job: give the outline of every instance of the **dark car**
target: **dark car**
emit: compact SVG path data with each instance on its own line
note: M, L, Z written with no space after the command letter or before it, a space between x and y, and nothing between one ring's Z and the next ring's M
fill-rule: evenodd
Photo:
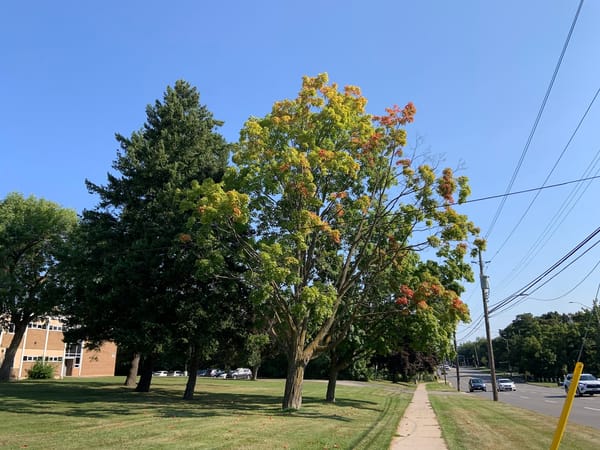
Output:
M482 391L486 391L487 390L486 385L482 379L478 378L472 378L470 379L469 380L469 392L472 392L478 390Z

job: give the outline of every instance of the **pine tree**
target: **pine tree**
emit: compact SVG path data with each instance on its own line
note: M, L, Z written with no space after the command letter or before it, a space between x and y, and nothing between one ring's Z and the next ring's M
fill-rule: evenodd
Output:
M146 108L147 119L142 129L127 137L116 134L120 147L107 183L103 186L86 180L88 190L99 196L100 202L94 210L84 211L78 243L74 248L71 263L73 284L77 287L68 307L71 324L76 325L70 333L96 341L111 339L131 352L142 354L141 377L136 390L149 391L154 359L160 352L181 342L179 326L184 302L198 301L199 290L196 282L195 255L187 251L186 216L179 208L179 192L190 187L193 181L220 180L227 164L230 147L216 129L221 125L204 106L200 105L198 91L184 81L177 81L173 87L168 87L162 100Z

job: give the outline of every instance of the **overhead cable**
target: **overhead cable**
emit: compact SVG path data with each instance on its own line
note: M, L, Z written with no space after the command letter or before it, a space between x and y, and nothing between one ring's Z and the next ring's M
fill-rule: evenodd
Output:
M600 87L596 92L578 123L557 159L543 182L542 187L545 187L549 179L554 172L562 158L566 152L574 138L588 114L600 92ZM536 192L536 193L523 213L517 222L491 258L493 260L512 237L527 215L535 202L541 193L541 189Z
M560 55L543 100L527 140L515 169L505 192L506 195L511 191L528 150L544 110L548 99L568 46L580 12L583 5L584 0L580 0L578 7L562 49ZM505 195L502 199L485 236L487 241L503 209L507 197Z
M529 295L528 290L529 290L541 282L551 273L563 264L598 234L600 233L600 227L599 227L589 235L566 254L545 271L516 292L490 307L490 314L491 314L502 309L520 297L523 297ZM592 247L600 243L599 239Z

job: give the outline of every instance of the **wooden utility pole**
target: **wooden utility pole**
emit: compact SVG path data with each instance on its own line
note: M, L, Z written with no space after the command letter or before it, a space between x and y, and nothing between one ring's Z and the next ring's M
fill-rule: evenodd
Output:
M453 335L455 354L456 352L456 377L457 391L460 392L460 363L459 356L457 348L456 331L454 331Z
M490 288L489 287L489 278L484 274L483 267L483 261L481 251L480 249L478 252L479 257L480 279L482 294L484 314L488 351L488 357L491 376L491 381L494 401L498 401L498 395L496 379L495 365L491 335L490 330L488 307L487 302L489 295Z

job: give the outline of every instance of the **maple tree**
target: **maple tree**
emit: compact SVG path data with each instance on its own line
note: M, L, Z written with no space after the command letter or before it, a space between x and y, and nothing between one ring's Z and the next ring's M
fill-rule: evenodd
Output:
M451 204L464 201L470 192L466 177L455 177L451 169L444 169L438 176L434 167L422 162L417 154L405 154L406 126L413 121L416 109L413 104L388 108L383 116L373 116L366 112L366 100L358 87L350 86L341 89L322 74L315 77L304 77L301 90L296 98L276 102L266 117L252 117L245 123L233 155L235 165L226 172L223 183L208 181L187 194L199 219L212 228L245 225L252 229L252 239L243 240L250 267L246 279L253 287L251 295L262 313L274 319L271 334L286 351L288 369L282 408L301 408L304 370L311 359L330 348L334 341L332 332L341 319L365 310L374 299L389 300L392 295L412 301L420 310L427 311L429 298L439 294L435 285L416 287L410 299L407 290L396 282L412 263L410 255L432 247L441 261L461 259L467 248L466 242L479 231L465 216L456 212Z

